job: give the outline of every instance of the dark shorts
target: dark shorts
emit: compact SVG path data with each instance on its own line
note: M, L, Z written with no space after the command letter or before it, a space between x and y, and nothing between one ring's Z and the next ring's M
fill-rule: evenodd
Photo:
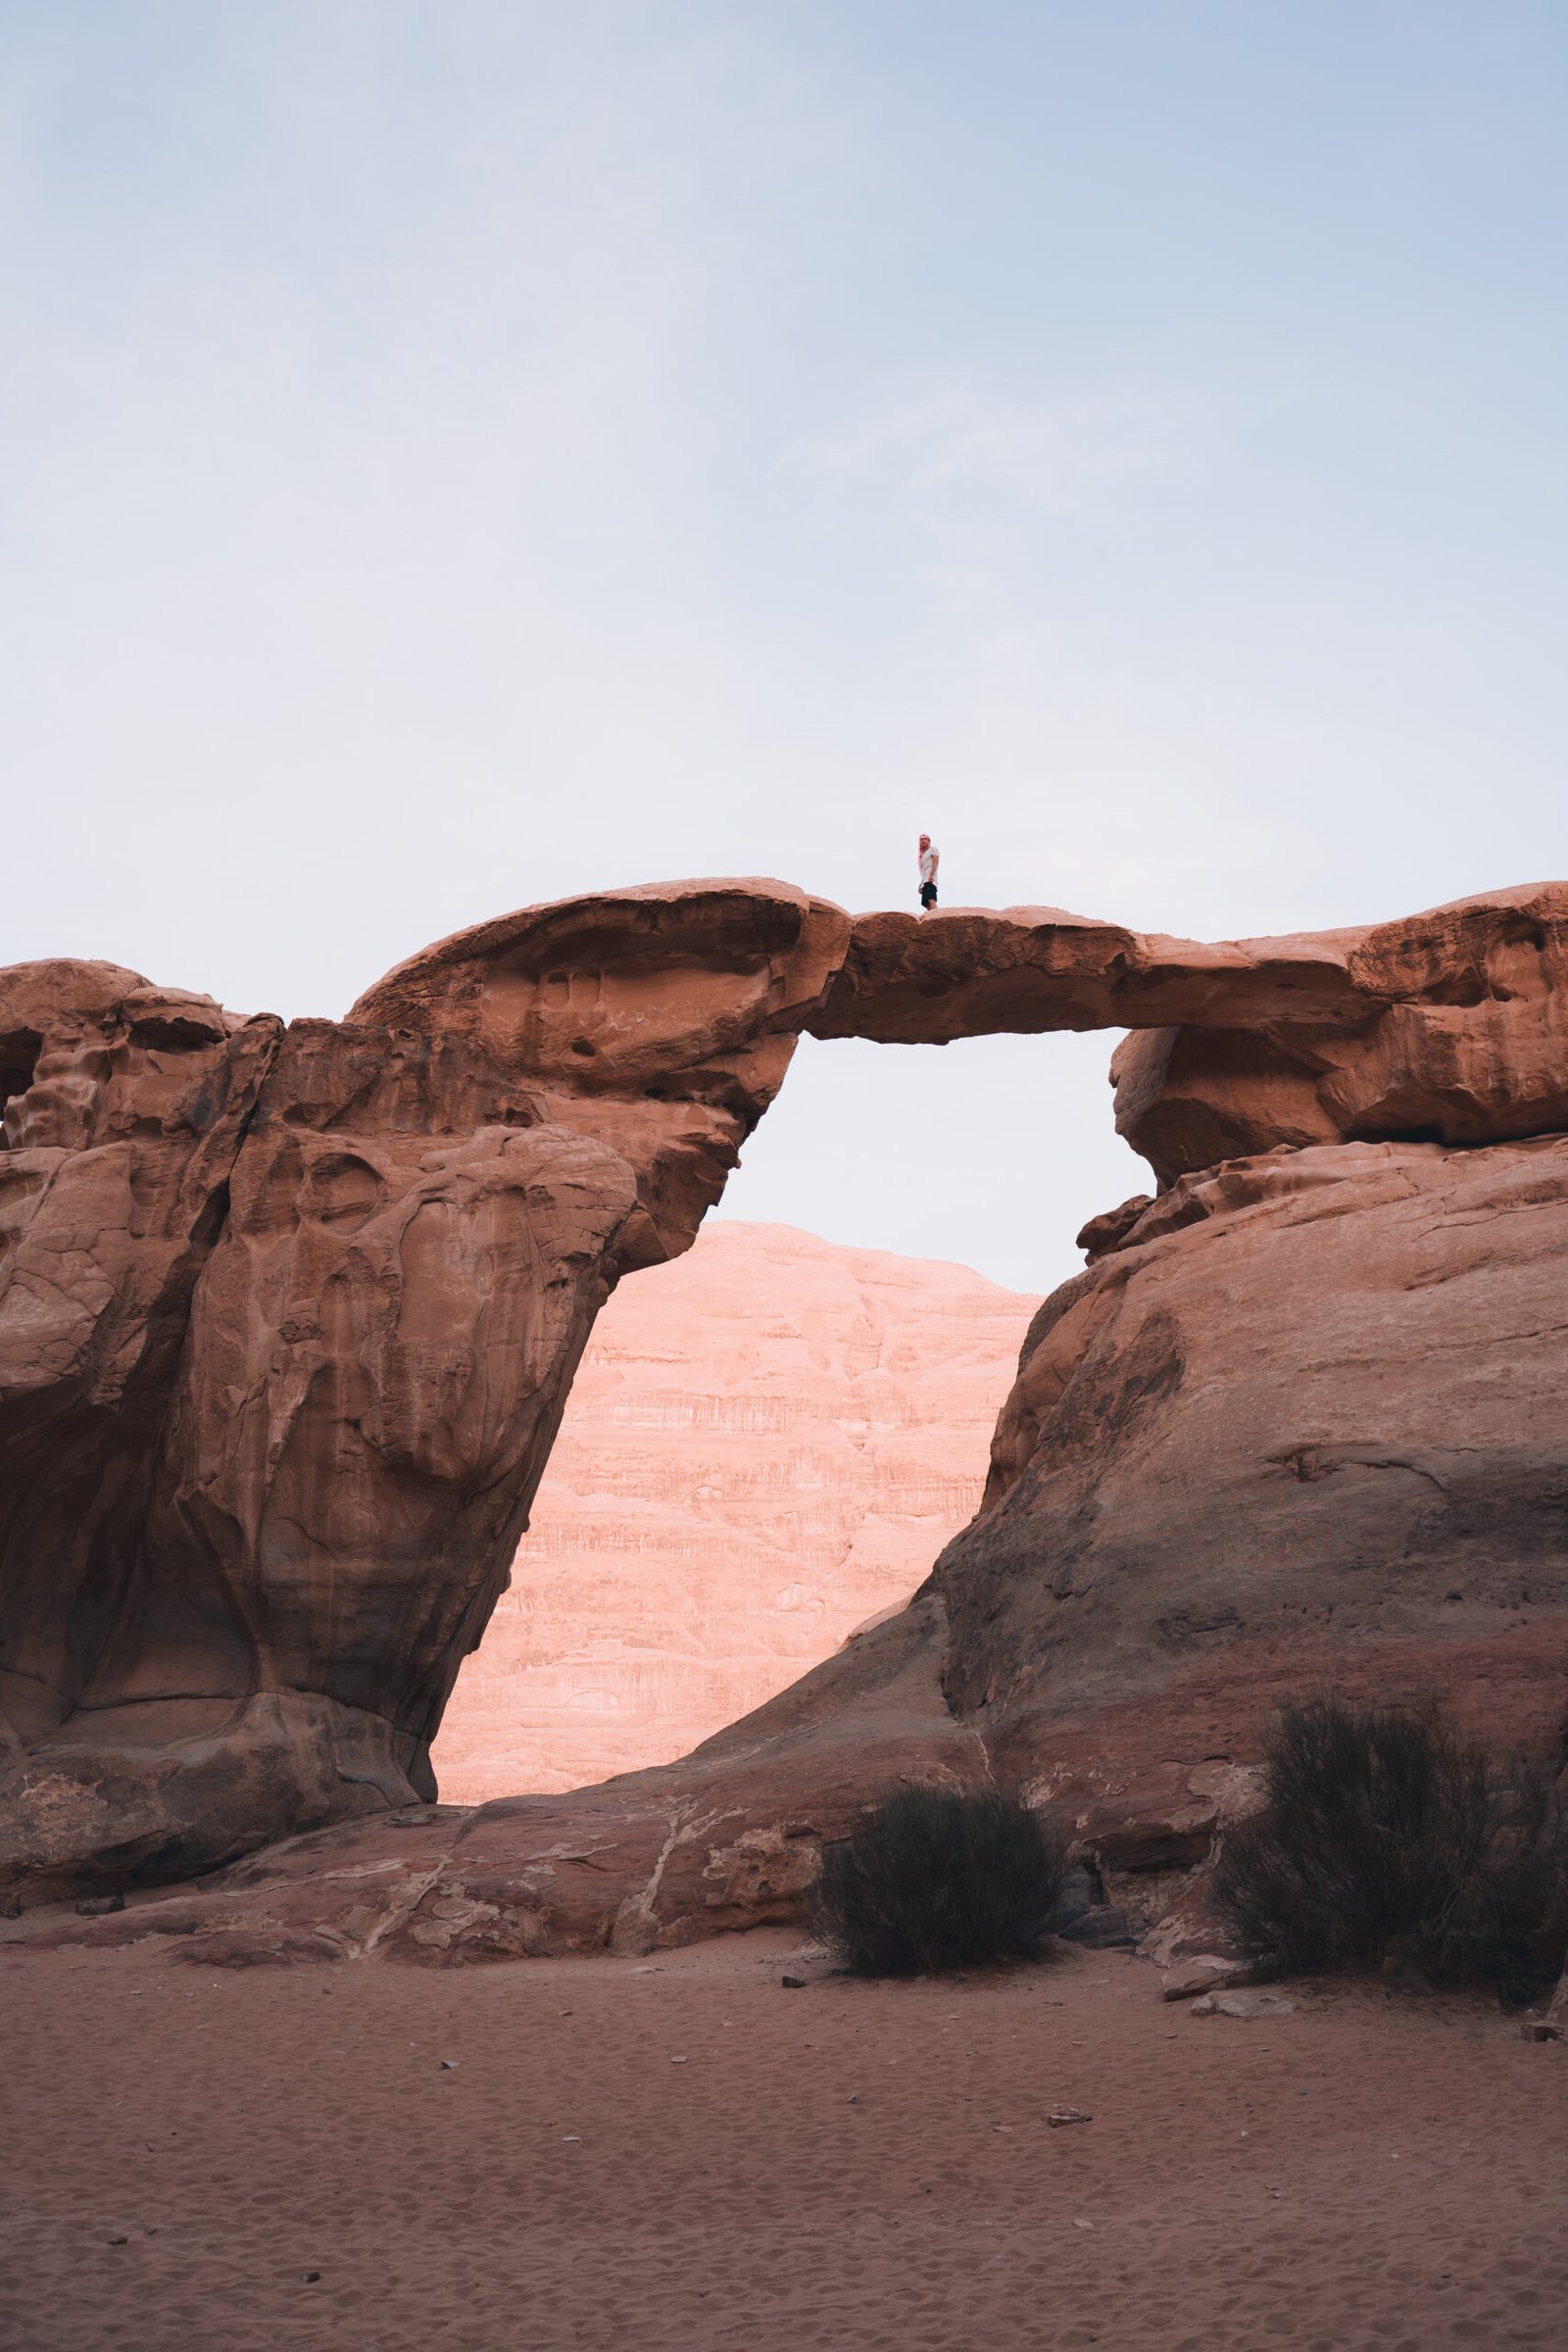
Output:
M927 882L920 887L919 898L921 906L928 910L937 904L937 888L934 882Z

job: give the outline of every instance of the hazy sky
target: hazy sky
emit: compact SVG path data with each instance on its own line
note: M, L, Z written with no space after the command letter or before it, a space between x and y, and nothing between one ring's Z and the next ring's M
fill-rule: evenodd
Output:
M378 971L427 940L506 907L610 884L702 873L777 873L856 906L910 903L914 832L937 833L949 903L1042 901L1204 937L1348 922L1562 870L1568 358L1563 287L1568 13L1559 0L0 0L0 747L6 790L0 956L103 955L247 1008L338 1013ZM1104 1036L921 1050L806 1047L726 1204L854 1241L959 1257L1026 1288L1070 1271L1075 1224L1144 1181L1110 1132Z

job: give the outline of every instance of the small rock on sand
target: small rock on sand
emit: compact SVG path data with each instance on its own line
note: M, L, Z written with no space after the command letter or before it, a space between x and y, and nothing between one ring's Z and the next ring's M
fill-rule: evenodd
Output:
M1240 1965L1213 1955L1200 1955L1182 1963L1165 1974L1161 1981L1162 1997L1168 2001L1182 2000L1212 1991L1235 1982Z
M1127 1944L1133 1940L1125 1913L1118 1907L1102 1904L1094 1906L1055 1933L1064 1940L1091 1949L1108 1949Z
M1196 2016L1221 2015L1237 2019L1277 2018L1296 2013L1297 2003L1267 1991L1231 1991L1212 1993L1194 2002L1189 2014Z

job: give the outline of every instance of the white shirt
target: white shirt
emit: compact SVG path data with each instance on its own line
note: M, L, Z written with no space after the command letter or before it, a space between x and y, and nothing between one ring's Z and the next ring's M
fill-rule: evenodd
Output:
M933 881L936 869L939 853L934 845L921 852L919 859L919 874L922 887Z

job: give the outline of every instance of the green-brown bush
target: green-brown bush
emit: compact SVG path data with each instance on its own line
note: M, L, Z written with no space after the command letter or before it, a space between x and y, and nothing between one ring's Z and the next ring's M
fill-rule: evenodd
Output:
M1216 1868L1212 1894L1243 1952L1267 1971L1328 1969L1395 1957L1437 1979L1490 1979L1508 2002L1525 2001L1561 1968L1568 1937L1568 1817L1545 1773L1522 1760L1499 1768L1438 1706L1358 1708L1331 1696L1285 1708L1264 1737L1264 1808L1227 1836Z
M821 1939L853 1973L870 1976L906 1976L1028 1955L1040 1945L1061 1891L1064 1864L1061 1844L1039 1815L1017 1797L990 1791L973 1795L928 1787L898 1787L885 1792L850 1838L825 1846L811 1897L812 1921Z

